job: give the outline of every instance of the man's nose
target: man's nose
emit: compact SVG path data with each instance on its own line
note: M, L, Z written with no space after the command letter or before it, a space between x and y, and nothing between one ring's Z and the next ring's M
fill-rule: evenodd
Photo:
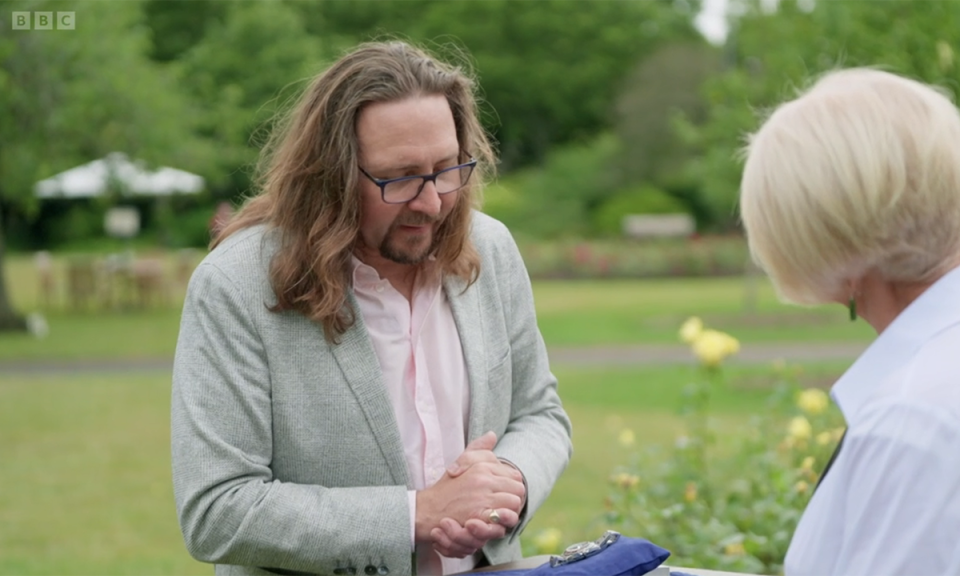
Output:
M430 215L432 217L439 215L441 208L441 198L437 191L436 183L432 181L427 181L417 197L408 203L408 207L412 210Z

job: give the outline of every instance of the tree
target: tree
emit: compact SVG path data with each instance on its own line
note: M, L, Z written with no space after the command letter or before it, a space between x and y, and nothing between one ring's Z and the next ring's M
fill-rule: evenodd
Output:
M698 201L695 183L685 173L684 167L691 154L689 147L676 131L675 119L678 114L694 125L700 125L707 119L708 103L701 90L704 83L720 69L720 51L703 41L697 42L686 41L666 44L644 59L628 74L616 99L616 132L622 144L617 164L626 184L631 183L635 186L646 183L664 191L683 203L702 222L708 215Z
M186 51L176 63L181 81L201 110L200 135L217 142L218 149L215 185L221 189L220 196L235 196L250 189L250 169L258 157L259 139L269 128L269 122L302 87L302 83L320 71L323 62L320 42L307 34L297 13L284 3L272 1L230 3L227 7L222 21L211 22L203 39Z
M188 50L202 40L211 22L222 20L228 4L224 2L203 1L147 0L144 7L145 21L150 30L152 40L150 54L151 58L159 62L168 62L178 59Z
M478 74L483 95L484 124L498 142L504 170L544 161L550 146L586 141L609 128L613 122L612 105L621 78L639 60L662 43L678 39L699 37L691 24L700 3L668 0L635 1L543 0L532 2L493 0L466 2L415 0L400 2L347 2L332 0L319 3L291 2L292 6L303 14L308 30L339 48L363 40L393 36L409 38L456 60L465 48Z
M423 38L455 38L465 46L475 59L484 93L496 116L489 123L500 145L501 157L505 168L544 160L549 148L555 144L583 141L608 128L613 122L612 105L621 80L631 66L663 43L675 39L696 37L689 13L676 3L662 0L646 2L609 2L550 0L535 2L512 2L508 0L491 0L482 2L445 2L435 5L417 25L416 35Z
M119 150L154 163L170 163L196 171L209 156L202 144L190 136L191 111L166 72L147 59L148 38L142 25L140 2L53 3L32 1L0 3L0 202L0 206L26 217L36 210L33 183L54 173ZM13 11L46 11L75 11L75 30L9 30ZM0 228L0 330L25 329L24 319L11 308L3 275L3 232Z
M960 63L952 48L960 45L960 2L941 0L922 2L892 0L864 2L820 1L813 5L783 0L772 13L761 0L744 0L736 5L743 15L735 20L730 38L728 69L707 82L704 93L710 103L708 121L701 125L690 123L680 128L699 153L686 164L689 176L698 182L705 204L709 206L718 228L731 229L737 226L735 207L742 167L738 159L747 133L757 129L766 110L793 95L823 72L839 67L876 66L944 87L956 97L960 86Z

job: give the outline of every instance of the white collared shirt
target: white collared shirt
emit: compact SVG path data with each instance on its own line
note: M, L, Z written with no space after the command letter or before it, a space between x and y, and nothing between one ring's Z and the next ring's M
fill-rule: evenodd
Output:
M872 576L893 575L916 576L960 574L960 267L948 273L908 306L835 384L831 393L849 425L840 453L804 512L785 559L786 576Z

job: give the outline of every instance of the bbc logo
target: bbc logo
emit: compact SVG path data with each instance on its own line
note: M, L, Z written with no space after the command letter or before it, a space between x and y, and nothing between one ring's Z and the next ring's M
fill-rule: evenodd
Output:
M67 12L53 12L37 11L33 12L25 11L14 11L12 14L12 30L74 30L76 25L75 12L71 11Z

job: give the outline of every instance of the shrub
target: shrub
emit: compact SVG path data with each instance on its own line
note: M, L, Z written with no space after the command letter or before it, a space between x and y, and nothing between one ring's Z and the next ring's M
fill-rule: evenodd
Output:
M608 237L622 237L622 223L624 216L631 214L660 214L687 213L687 208L674 198L661 190L650 186L639 186L616 192L613 196L603 202L593 213L593 226L596 233Z
M559 238L571 235L587 235L592 232L590 213L618 188L617 175L611 168L612 159L618 154L620 143L613 134L603 134L590 140L558 147L552 150L542 165L515 171L505 176L487 190L484 211L516 231L536 238Z
M207 206L196 206L178 212L172 221L163 225L163 243L167 246L173 248L206 248L210 241L210 222L214 212L214 208Z
M684 390L683 418L685 431L671 448L633 454L632 461L612 473L602 521L606 526L630 535L642 536L672 551L671 564L762 574L781 574L784 557L798 520L818 480L817 470L822 470L842 432L840 413L829 409L826 394L820 389L800 390L796 384L796 372L784 366L775 367L775 386L768 402L768 410L751 418L746 430L732 446L718 446L710 418L710 399L725 388L722 361L738 349L737 341L722 333L705 329L698 320L690 320L680 333L701 360L697 379Z
M47 232L51 244L58 245L79 239L87 239L104 235L103 225L105 212L105 208L99 204L91 202L77 202L71 205L47 226Z

